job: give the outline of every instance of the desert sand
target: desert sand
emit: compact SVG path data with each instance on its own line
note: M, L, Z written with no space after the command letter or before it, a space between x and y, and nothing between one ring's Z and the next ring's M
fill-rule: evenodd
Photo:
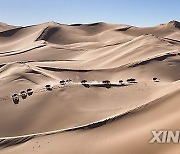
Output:
M0 23L0 120L0 154L30 154L34 153L43 154L140 154L174 154L180 152L180 146L177 144L149 144L152 137L151 130L180 130L180 29L180 23L177 21L171 21L168 23L162 24L152 27L138 27L122 24L110 24L101 22L89 24L75 24L69 25L52 22L29 26L22 27L9 25L4 23ZM21 97L20 92L29 88L33 89L33 94L23 99ZM15 105L11 96L16 93L19 99L19 103ZM73 80L64 85L60 85L59 81L68 79ZM126 81L130 78L134 78L137 81L133 84ZM102 80L108 80L112 83L107 85L102 84ZM44 87L48 84L53 87L50 91ZM81 84L81 80L87 80L87 83ZM157 77L157 82L151 80ZM118 82L123 79L123 84Z

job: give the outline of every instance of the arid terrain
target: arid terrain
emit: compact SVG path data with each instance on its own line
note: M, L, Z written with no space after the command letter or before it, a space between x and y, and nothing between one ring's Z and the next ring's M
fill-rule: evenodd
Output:
M110 24L101 22L89 24L77 24L69 25L50 22L25 27L8 25L0 22L0 137L0 154L30 154L34 153L43 154L177 154L180 150L179 144L149 144L152 137L152 130L180 130L180 22L176 21L170 21L170 22L152 27L139 27L122 24ZM24 98L20 92L29 88L33 90L33 94ZM13 102L13 94L17 94L18 102ZM71 79L64 84L60 84L60 81ZM135 82L128 82L127 79L135 79ZM109 83L101 83L105 80L111 81ZM50 85L50 90L44 85ZM87 80L83 84L80 81ZM119 83L120 80L124 81Z

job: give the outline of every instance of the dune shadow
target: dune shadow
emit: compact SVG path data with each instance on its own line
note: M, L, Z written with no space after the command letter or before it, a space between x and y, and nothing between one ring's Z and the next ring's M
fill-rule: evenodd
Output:
M125 27L114 30L116 31L126 31L132 27L133 26L128 26L130 27Z
M0 32L0 36L3 37L10 37L14 35L16 33L22 29L24 28L20 27L19 28L15 28L4 31Z
M58 27L53 27L47 26L49 27L46 27L36 40L37 41L41 40L45 40L45 41L49 40L50 37L57 32L60 28Z
M59 68L50 67L42 66L38 66L39 68L44 69L49 71L60 72L66 72L64 71L71 72L90 72L94 70L84 70L76 69L78 70L73 69Z

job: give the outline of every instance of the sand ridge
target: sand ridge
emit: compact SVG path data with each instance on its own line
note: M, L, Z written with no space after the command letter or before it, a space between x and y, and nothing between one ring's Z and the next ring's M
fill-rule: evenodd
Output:
M152 27L139 27L122 24L112 24L100 22L89 24L75 24L69 25L53 22L49 22L36 25L20 27L0 23L0 117L0 153L4 154L19 153L34 153L35 151L42 154L47 153L112 153L114 154L122 152L126 154L135 153L165 153L170 151L179 150L175 145L170 145L165 147L158 145L151 145L147 142L151 139L151 131L155 129L179 129L177 124L180 122L179 108L180 88L179 90L180 68L180 29L178 21L171 21L168 23L159 25ZM29 88L33 89L33 94L22 100L20 92L27 90ZM20 99L19 104L13 104L12 97L15 92ZM70 79L73 81L62 86L58 81ZM128 78L133 78L138 82L134 83L127 83ZM45 85L53 85L52 90L47 90ZM111 84L102 84L103 80L109 80ZM87 83L82 84L81 80L87 80ZM66 147L72 144L72 150ZM153 78L157 78L157 82L153 81ZM35 146L38 141L38 147ZM106 150L101 147L107 147ZM123 83L119 83L122 79Z

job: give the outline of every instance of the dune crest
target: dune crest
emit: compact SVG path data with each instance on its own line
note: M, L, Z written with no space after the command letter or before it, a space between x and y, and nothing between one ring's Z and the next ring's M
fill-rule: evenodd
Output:
M101 22L86 24L73 24L67 25L54 22L48 22L36 25L20 27L0 23L0 125L0 153L5 154L12 154L27 152L27 154L37 152L41 154L48 153L66 153L96 153L112 154L149 153L147 154L171 151L175 148L178 152L179 148L174 145L168 145L164 148L158 145L152 146L149 142L152 130L176 130L180 121L179 107L180 91L180 23L174 20L164 24L159 25L152 27L139 27L123 24L112 24ZM68 148L71 143L71 149ZM107 147L106 150L101 147ZM101 143L102 146L97 146Z

